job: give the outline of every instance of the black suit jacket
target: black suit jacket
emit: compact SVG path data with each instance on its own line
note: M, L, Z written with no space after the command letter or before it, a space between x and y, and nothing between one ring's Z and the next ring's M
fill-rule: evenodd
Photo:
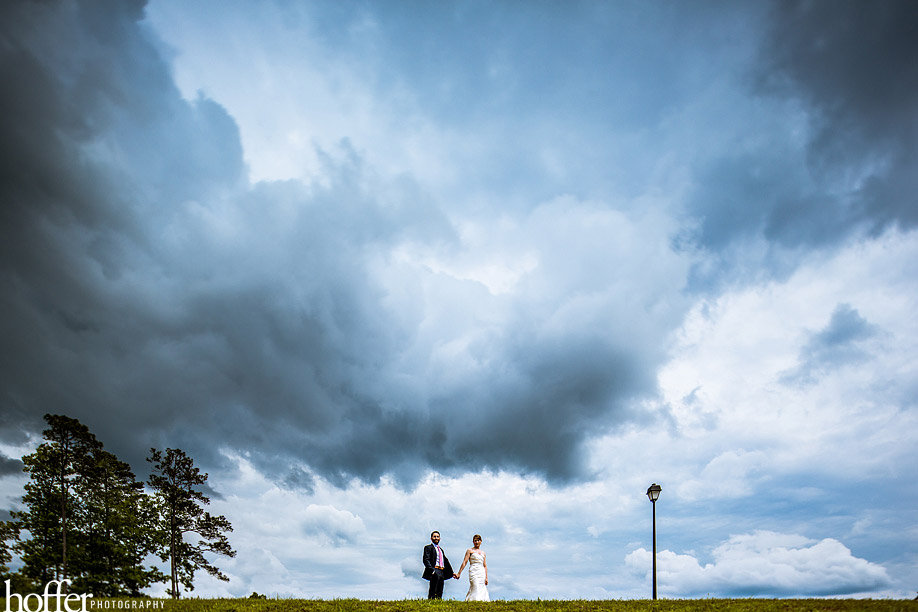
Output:
M423 553L423 561L425 569L422 577L427 580L430 580L433 575L434 569L436 565L437 557L436 547L432 543L425 546ZM444 573L446 578L451 578L454 572L444 552L443 558L444 560Z

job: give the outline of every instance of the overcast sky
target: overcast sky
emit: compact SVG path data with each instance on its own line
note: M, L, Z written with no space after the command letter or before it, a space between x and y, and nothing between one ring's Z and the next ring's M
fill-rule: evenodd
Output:
M17 509L24 481L18 459L38 444L45 412L77 417L143 478L150 446L183 448L210 476L215 510L231 520L237 558L218 560L230 583L199 579L196 595L401 598L423 597L421 549L436 528L455 567L475 532L483 534L493 598L630 598L650 596L651 505L643 493L653 481L663 485L657 515L660 596L914 596L918 580L918 4L909 0L785 2L559 2L10 1L0 4L0 463L0 508ZM464 598L465 577L446 586L446 597Z

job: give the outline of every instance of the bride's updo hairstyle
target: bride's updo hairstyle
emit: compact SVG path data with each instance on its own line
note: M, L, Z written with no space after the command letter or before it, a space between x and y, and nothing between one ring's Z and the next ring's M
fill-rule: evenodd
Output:
M474 536L473 534L473 542L476 540L482 541L482 537L478 534L475 534Z

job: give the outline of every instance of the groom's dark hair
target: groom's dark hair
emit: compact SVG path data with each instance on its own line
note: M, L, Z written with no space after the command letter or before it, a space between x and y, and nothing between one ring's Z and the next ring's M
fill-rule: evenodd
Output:
M435 531L432 531L430 535L431 537L435 534L438 534L439 536L439 531L433 530Z

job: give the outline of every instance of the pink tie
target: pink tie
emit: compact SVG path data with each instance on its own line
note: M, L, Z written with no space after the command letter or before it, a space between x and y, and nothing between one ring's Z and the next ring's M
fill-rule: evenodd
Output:
M443 556L442 551L439 546L436 546L437 552L437 567L443 567L444 565L443 560Z

